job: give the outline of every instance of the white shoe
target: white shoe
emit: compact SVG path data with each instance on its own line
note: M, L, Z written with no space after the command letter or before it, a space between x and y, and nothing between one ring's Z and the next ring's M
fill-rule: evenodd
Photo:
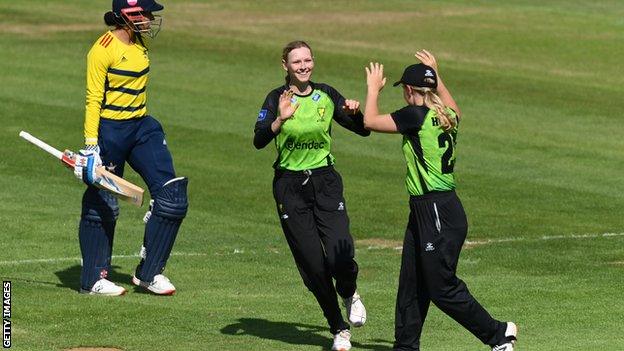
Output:
M366 321L367 317L366 310L362 302L359 294L356 291L352 297L343 299L344 306L345 306L349 322L355 327L360 327L364 325Z
M161 274L154 276L154 280L150 283L139 280L136 276L133 276L132 283L137 286L143 287L157 295L173 295L176 291L175 287L168 278Z
M102 278L96 282L90 290L81 289L80 292L86 294L94 295L113 296L118 296L126 294L126 289L122 287L117 285L110 281L106 279Z
M503 344L494 346L491 351L514 351L514 345L517 339L518 327L512 322L507 322L507 325L505 333L505 341Z
M341 331L334 335L334 339L331 351L347 351L351 349L351 345L350 340L351 335L350 330L346 329Z

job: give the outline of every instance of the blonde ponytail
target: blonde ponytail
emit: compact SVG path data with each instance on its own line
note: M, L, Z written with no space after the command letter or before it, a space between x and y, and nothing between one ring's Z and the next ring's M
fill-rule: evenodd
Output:
M424 101L425 105L430 109L435 110L441 126L444 131L449 132L456 126L457 120L451 116L446 107L440 98L433 89L420 87L413 88L424 96Z

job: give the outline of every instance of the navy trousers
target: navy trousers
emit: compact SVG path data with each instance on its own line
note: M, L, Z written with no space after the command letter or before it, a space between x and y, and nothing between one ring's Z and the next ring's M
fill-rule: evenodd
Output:
M139 174L147 185L153 199L166 182L176 177L172 158L167 146L163 129L159 122L150 115L142 118L123 121L101 119L99 129L99 139L100 155L104 165L110 171L119 176L123 176L124 168L126 162ZM83 262L81 281L81 289L89 290L97 280L106 277L110 268L110 263L115 226L118 211L117 200L108 193L90 185L84 193L82 207L82 212L79 230L79 236Z
M108 170L119 176L123 176L125 161L143 178L151 194L154 195L164 183L176 177L172 157L167 147L164 132L159 122L150 115L140 119L124 121L118 121L102 119L100 123L99 136L100 155L104 164Z

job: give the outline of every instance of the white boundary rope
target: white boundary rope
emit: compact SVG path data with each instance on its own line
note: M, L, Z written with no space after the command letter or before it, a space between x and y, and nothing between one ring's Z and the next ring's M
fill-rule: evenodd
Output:
M495 243L513 242L528 241L541 241L554 240L577 239L589 239L596 238L615 237L624 236L624 233L603 233L601 234L575 234L565 235L543 236L536 238L527 238L523 237L511 238L494 239L482 240L466 240L464 244L471 245L479 245Z
M0 261L0 266L13 265L27 264L36 263L53 263L67 261L75 261L80 262L82 257L62 257L60 258L34 259L15 260L9 261ZM192 253L176 252L172 252L170 256L205 256L208 254L202 253ZM113 255L111 259L137 258L140 258L139 254L135 254L131 255Z
M588 239L618 237L624 236L624 232L620 233L585 234L556 235L552 236L543 236L535 238L517 237L496 239L478 240L466 240L464 245L473 246L501 243L532 241L564 240ZM79 257L63 257L59 258L30 259L18 260L0 261L0 266L15 265L38 263L52 263L68 261L75 261L80 262L81 258ZM174 252L173 251L172 256L207 256L207 253L196 253ZM112 259L138 258L140 254L134 254L132 255L113 255ZM369 249L379 249L384 247L369 246ZM401 250L403 246L397 246L392 248L396 250Z
M473 240L466 240L463 246L478 246L492 244L514 242L546 241L551 240L567 240L590 239L601 238L620 237L624 236L624 232L619 233L586 234L555 235L551 236L544 236L532 238L522 237L515 237L495 239L489 239L481 240L477 239ZM370 245L367 249L379 249L390 248L390 246L376 245ZM402 246L393 246L392 248L396 250L402 250Z

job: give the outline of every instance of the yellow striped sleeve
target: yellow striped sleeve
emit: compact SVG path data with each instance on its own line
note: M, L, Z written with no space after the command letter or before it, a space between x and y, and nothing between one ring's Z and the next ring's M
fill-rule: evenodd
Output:
M86 107L84 129L85 145L97 145L101 106L104 99L105 87L105 83L108 69L113 62L112 57L106 47L100 43L112 33L107 33L94 44L87 56L86 93Z

